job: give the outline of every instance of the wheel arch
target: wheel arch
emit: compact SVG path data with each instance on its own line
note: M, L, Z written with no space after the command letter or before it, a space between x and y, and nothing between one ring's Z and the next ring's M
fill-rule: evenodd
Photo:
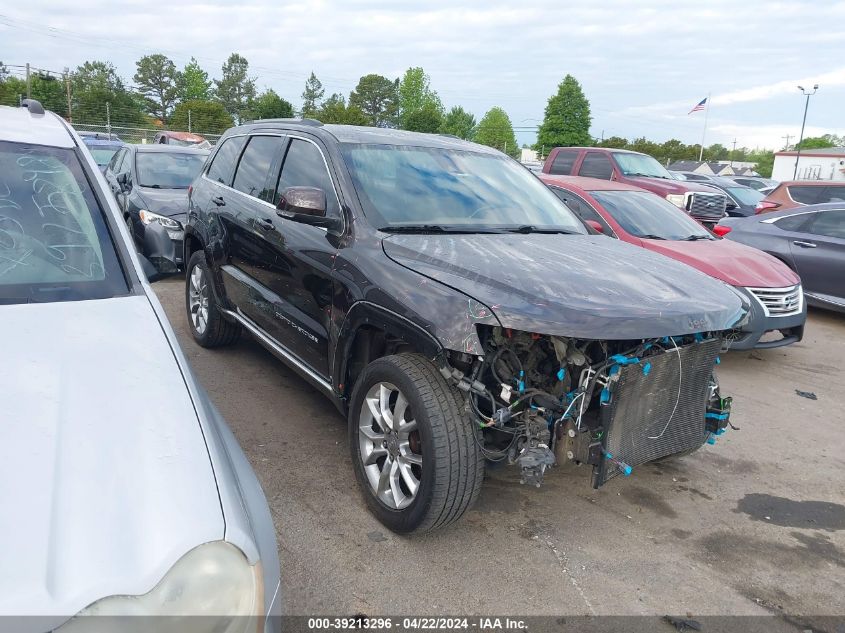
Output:
M343 399L347 402L358 377L363 369L371 361L384 356L405 351L417 352L432 360L438 357L445 349L436 337L417 324L404 317L381 306L365 301L359 301L349 310L339 332L333 362L334 387Z

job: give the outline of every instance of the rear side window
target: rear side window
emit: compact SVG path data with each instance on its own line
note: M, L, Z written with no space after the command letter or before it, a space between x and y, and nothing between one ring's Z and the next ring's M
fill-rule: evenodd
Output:
M322 155L320 151L313 143L299 139L292 139L281 172L273 202L278 205L282 193L287 187L300 186L316 187L322 189L326 195L327 207L327 216L339 217L339 206L332 182Z
M576 150L562 150L557 153L550 168L550 174L563 175L570 175L574 164L579 152Z
M845 186L841 185L830 185L825 187L824 198L824 202L841 202L845 201Z
M206 175L210 179L228 186L231 182L235 164L245 141L245 137L240 136L227 139L223 142L215 155Z
M788 187L788 191L791 198L796 202L807 205L829 201L825 199L824 194L826 187L822 186L800 185L793 185Z
M276 136L259 136L251 137L239 162L233 184L234 188L248 195L266 200L270 198L269 191L267 190L270 170L274 160L283 143L282 137Z
M688 173L686 175L685 173L686 180L693 181L706 181L709 179L705 176L700 175L696 174Z
M800 231L801 227L806 224L809 220L808 214L798 214L800 215L789 216L776 220L773 224L781 230L790 231Z
M836 238L845 239L845 209L838 209L819 212L809 228L809 233L816 235Z
M585 157L579 169L579 176L596 178L610 180L613 172L612 166L608 158L604 154L593 152L589 152Z
M0 303L55 302L106 298L128 293L128 287L102 212L85 176L78 158L73 150L6 142L0 142Z

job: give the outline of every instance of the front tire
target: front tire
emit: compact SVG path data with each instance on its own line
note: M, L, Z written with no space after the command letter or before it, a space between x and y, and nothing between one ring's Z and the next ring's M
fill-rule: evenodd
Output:
M214 297L211 274L207 264L204 251L198 250L191 255L186 270L186 308L189 326L194 339L199 344L204 347L209 348L232 344L239 338L241 331L240 325L226 320L217 305Z
M472 425L463 397L447 382L430 360L419 354L404 353L376 359L364 369L355 387L349 412L349 439L353 466L365 500L371 512L389 529L398 533L424 532L444 527L460 518L476 500L483 480L484 461L474 436Z

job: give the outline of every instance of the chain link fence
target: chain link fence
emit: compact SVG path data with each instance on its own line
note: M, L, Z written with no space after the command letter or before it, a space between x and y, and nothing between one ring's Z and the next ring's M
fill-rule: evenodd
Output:
M166 128L148 127L137 127L118 125L111 125L107 123L92 124L86 123L74 123L73 127L79 132L95 132L103 138L116 138L126 143L141 144L153 143L157 133L165 131L180 132L187 132L187 130ZM191 133L200 135L212 144L216 144L221 135L208 133L192 129Z

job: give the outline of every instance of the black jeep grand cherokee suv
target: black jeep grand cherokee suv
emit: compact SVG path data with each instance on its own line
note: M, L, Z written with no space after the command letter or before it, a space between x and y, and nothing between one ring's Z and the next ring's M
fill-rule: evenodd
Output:
M621 242L591 235L576 218L532 173L497 151L449 137L293 120L266 120L227 131L192 188L184 254L187 263L186 307L194 338L206 348L231 343L244 329L328 396L348 418L350 446L356 474L369 507L386 526L401 533L439 528L459 518L478 496L486 460L517 464L524 483L540 486L546 468L556 463L591 463L594 487L647 461L693 451L725 430L731 402L721 397L712 371L723 341L744 317L748 306L729 287L677 262Z

